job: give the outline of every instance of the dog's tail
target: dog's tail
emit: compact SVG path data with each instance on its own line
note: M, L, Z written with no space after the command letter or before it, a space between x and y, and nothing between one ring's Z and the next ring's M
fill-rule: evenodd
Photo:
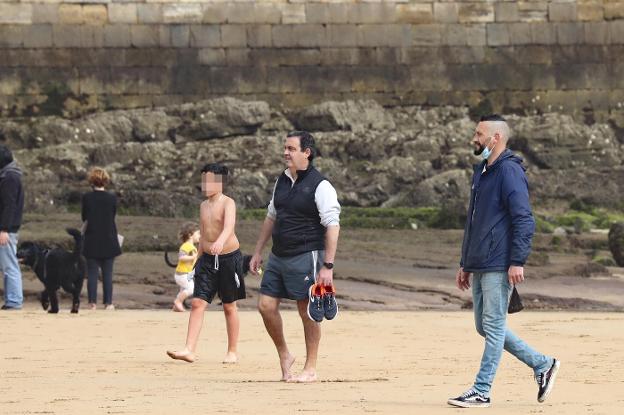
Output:
M178 265L172 262L171 262L168 256L168 252L166 251L164 251L164 257L165 261L170 267L174 268L178 267L176 266Z
M73 228L66 228L67 233L73 237L75 241L74 250L73 249L73 254L78 256L81 255L82 251L82 247L83 239L81 232L77 229Z

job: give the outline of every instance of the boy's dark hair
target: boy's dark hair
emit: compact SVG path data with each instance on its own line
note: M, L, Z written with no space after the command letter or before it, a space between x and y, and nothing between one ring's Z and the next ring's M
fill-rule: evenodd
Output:
M486 115L482 116L480 120L481 122L494 121L499 121L506 122L506 119L502 116L498 114L489 114L491 115Z
M3 168L14 160L13 157L11 150L6 146L4 145L0 145L0 168Z
M196 223L192 222L185 222L181 227L178 233L178 237L182 243L186 242L195 232L195 231L199 230L199 227Z
M218 163L208 163L201 169L201 173L206 173L210 172L216 175L227 176L229 172L229 170L225 165Z
M303 153L306 149L310 149L310 155L308 159L311 164L317 153L317 151L314 138L310 132L304 131L292 131L287 134L287 138L294 137L299 137L301 150Z

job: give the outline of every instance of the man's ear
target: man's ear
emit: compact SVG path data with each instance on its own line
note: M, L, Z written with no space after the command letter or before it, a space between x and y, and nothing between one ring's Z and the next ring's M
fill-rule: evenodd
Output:
M306 148L303 152L305 153L308 159L309 159L309 157L312 153L311 149L310 148Z
M497 132L493 135L493 137L496 141L494 145L494 146L498 145L498 144L501 139L501 135Z

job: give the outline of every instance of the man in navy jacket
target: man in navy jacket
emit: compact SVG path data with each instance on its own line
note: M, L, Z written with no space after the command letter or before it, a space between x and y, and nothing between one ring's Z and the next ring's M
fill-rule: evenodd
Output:
M24 196L21 181L22 174L16 163L10 150L5 145L0 145L0 271L4 276L4 304L1 310L12 310L21 309L23 300L22 283L22 276L16 254L18 231L21 225L24 200Z
M535 224L529 201L528 184L521 158L506 148L511 131L504 118L498 115L491 115L482 118L476 128L473 140L476 155L481 156L483 161L474 167L471 196L464 234L460 266L456 276L457 287L463 290L470 288L470 277L473 273L472 289L475 321L477 332L485 338L485 346L479 371L473 386L460 396L448 400L449 404L462 407L490 407L490 389L504 349L533 369L538 386L538 401L543 402L552 390L560 362L534 350L506 327L506 316L510 295L514 285L524 281L524 265L530 253Z

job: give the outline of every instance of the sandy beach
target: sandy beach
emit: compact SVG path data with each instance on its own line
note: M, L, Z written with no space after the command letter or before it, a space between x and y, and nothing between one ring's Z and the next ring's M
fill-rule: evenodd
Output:
M366 312L344 311L335 321L323 323L319 371L321 381L315 384L288 384L279 382L279 369L276 354L257 312L241 311L240 364L226 366L220 362L225 350L225 329L222 313L215 309L207 313L198 351L199 360L192 364L169 360L164 350L183 345L188 314L145 310L81 311L79 315L70 315L65 309L59 315L49 315L30 304L24 311L0 313L0 414L161 414L184 413L248 413L261 414L328 413L447 414L457 410L447 406L446 399L462 392L473 380L482 350L482 339L474 332L471 312ZM624 313L527 312L510 316L510 327L541 351L561 359L562 365L556 386L549 400L541 405L536 402L536 387L530 370L507 353L503 358L492 392L493 406L486 412L501 414L620 414L624 399ZM284 319L287 338L297 358L294 369L301 370L305 356L300 320L294 311L284 311Z

